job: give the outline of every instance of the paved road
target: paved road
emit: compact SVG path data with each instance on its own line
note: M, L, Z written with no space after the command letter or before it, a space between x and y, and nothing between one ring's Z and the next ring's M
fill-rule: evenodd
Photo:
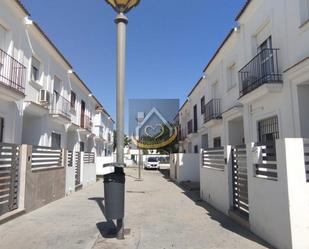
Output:
M127 169L126 224L129 233L124 240L120 241L110 237L109 232L112 224L106 222L103 215L104 205L102 198L103 191L101 182L42 208L0 226L0 249L7 249L91 249L129 249L133 248L150 249L164 249L174 248L178 249L239 248L266 248L260 240L243 228L239 226L223 215L199 200L197 192L188 192L177 186L158 171L143 171L143 182L136 181L137 169Z

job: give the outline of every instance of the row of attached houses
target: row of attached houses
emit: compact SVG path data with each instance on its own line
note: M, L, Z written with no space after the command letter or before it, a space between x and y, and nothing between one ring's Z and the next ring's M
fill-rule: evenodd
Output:
M232 29L204 70L203 75L189 94L178 115L180 130L180 153L201 153L200 171L201 197L225 213L231 215L231 210L246 221L254 232L278 248L308 248L309 225L309 163L305 137L309 138L309 52L309 0L248 0L236 18L236 27ZM261 161L253 157L261 149ZM301 141L299 148L297 141ZM292 138L297 140L286 140Z
M110 156L113 151L113 132L114 122L108 113L86 85L75 72L71 65L37 24L30 19L30 15L19 0L2 0L0 4L0 143L26 144L66 149L72 151L96 152L97 156Z

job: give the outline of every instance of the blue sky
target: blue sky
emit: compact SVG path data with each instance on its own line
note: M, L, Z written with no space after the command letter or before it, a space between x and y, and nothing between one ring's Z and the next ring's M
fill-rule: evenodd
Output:
M245 0L177 0L141 0L140 5L128 14L129 20L127 45L126 99L147 98L179 98L181 105L192 87L202 75L203 69L231 28L235 26L234 20ZM60 50L71 63L74 69L87 84L111 115L115 118L115 98L116 28L113 21L115 14L111 8L102 0L22 0L33 18L43 29Z

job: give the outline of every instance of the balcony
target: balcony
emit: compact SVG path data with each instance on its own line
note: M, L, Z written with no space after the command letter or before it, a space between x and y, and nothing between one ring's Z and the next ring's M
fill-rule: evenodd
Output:
M279 71L278 60L278 53L279 49L264 49L259 53L247 64L239 71L240 89L240 98L256 89L265 84L272 84L281 85L282 81L282 75Z
M0 48L0 83L1 97L13 101L18 100L24 97L25 90L26 72L26 67L2 50Z
M217 120L222 118L221 113L221 100L219 99L212 99L212 100L208 102L205 106L204 120L204 124L212 120Z
M57 93L56 92L51 96L50 115L53 117L60 123L62 124L66 124L71 122L70 105L70 101L65 98Z

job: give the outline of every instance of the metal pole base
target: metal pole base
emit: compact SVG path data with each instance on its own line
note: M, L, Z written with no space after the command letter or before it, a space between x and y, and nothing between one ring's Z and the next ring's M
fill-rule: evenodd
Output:
M124 234L124 228L123 219L117 219L116 227L117 231L116 238L119 240L123 240L125 239Z

